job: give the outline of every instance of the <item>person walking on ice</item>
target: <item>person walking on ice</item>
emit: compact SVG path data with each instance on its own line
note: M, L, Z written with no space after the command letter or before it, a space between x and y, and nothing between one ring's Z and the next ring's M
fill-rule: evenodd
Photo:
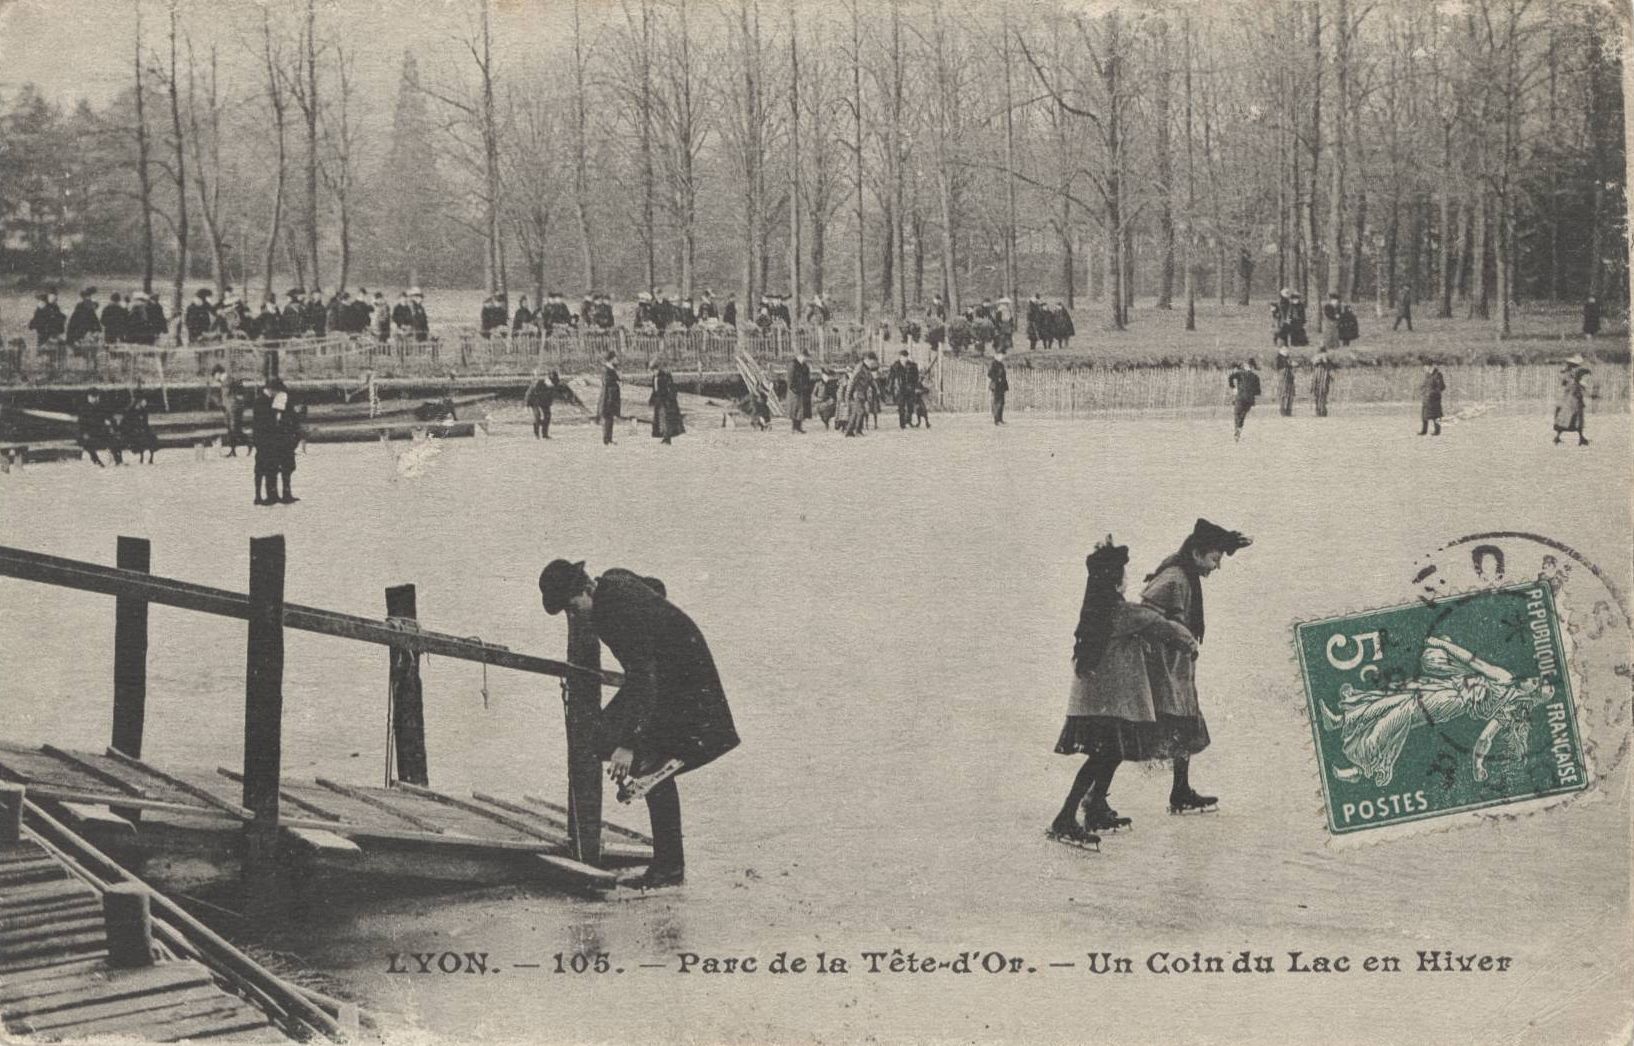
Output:
M1057 754L1087 756L1047 834L1050 838L1074 845L1097 845L1097 832L1129 826L1130 820L1109 807L1107 791L1121 761L1169 758L1168 729L1159 721L1146 661L1155 650L1171 651L1186 658L1195 657L1198 644L1186 626L1168 618L1154 608L1124 600L1125 570L1129 557L1128 546L1115 546L1110 535L1086 557L1086 583L1073 648L1074 673L1065 723L1054 749ZM1077 819L1082 805L1083 823Z
M1245 420L1261 391L1260 379L1255 368L1254 360L1250 359L1246 364L1240 364L1228 374L1228 387L1234 391L1234 441L1240 441Z
M1218 798L1197 793L1189 781L1189 758L1207 747L1210 739L1195 687L1195 654L1166 646L1154 652L1151 667L1152 700L1157 718L1160 750L1173 757L1173 784L1168 802L1171 814L1215 807ZM1199 646L1204 638L1202 579L1218 569L1224 557L1252 544L1252 538L1200 518L1177 552L1165 559L1147 579L1140 597L1143 603L1186 627Z
M1578 446L1587 446L1589 442L1586 438L1584 429L1586 401L1586 395L1583 379L1590 371L1583 365L1585 361L1581 355L1574 355L1568 359L1559 379L1560 383L1558 398L1554 413L1554 443L1559 445L1563 433L1574 432L1578 435Z
M654 856L647 870L628 885L649 888L682 884L685 870L681 811L676 776L711 763L740 743L717 669L701 630L686 614L660 594L661 585L616 568L592 579L581 562L555 559L544 568L538 579L543 609L552 616L564 611L585 617L623 669L625 683L602 711L598 723L598 753L625 795L644 796L649 810Z
M994 354L988 370L988 378L990 390L992 419L995 425L1005 425L1004 414L1005 402L1009 386L1004 351L999 351Z
M1420 385L1421 403L1421 423L1420 436L1426 435L1432 425L1434 430L1430 434L1438 437L1441 433L1440 419L1444 416L1443 405L1443 397L1446 387L1445 379L1439 369L1433 362L1426 360L1424 364L1424 376Z

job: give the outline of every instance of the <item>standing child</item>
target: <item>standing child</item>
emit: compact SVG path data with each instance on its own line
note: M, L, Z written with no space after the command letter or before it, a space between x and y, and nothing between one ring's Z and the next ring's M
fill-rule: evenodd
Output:
M1163 758L1169 755L1158 719L1147 667L1148 652L1161 648L1183 657L1194 656L1198 645L1188 629L1152 608L1123 598L1128 547L1114 546L1110 535L1085 560L1087 579L1073 647L1074 673L1065 723L1054 750L1057 754L1087 756L1047 834L1053 839L1077 845L1098 843L1097 831L1127 826L1131 822L1109 806L1107 796L1112 778L1121 761ZM1080 804L1085 811L1082 825L1077 821Z
M1165 647L1154 654L1151 676L1153 702L1159 726L1161 750L1173 758L1173 782L1168 804L1171 813L1208 809L1217 803L1216 797L1196 793L1189 781L1189 758L1208 746L1210 739L1197 694L1195 678L1195 654ZM1204 635L1202 579L1219 568L1223 557L1250 545L1253 539L1200 518L1177 552L1164 560L1148 577L1141 595L1142 602L1184 626L1200 646Z

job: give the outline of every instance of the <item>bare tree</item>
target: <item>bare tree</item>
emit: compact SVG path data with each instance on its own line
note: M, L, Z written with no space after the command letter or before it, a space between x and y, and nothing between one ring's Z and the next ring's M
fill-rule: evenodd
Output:
M590 293L599 286L597 259L589 212L589 182L587 138L587 99L585 78L588 55L584 42L579 0L573 0L573 34L572 51L574 90L573 98L574 192L574 207L580 244L581 270L585 293Z
M288 103L281 69L281 58L272 30L269 10L262 7L262 58L266 79L266 100L272 116L276 155L271 214L268 225L263 268L263 296L273 295L273 277L283 219L284 196L287 177L287 137L286 124Z
M218 297L226 285L225 235L221 194L223 175L221 164L221 114L223 104L218 90L217 51L213 45L210 51L209 70L204 102L205 116L200 120L197 84L197 68L191 36L186 41L188 56L188 79L187 102L189 141L191 146L193 179L211 252L212 273Z
M134 0L135 23L134 32L135 47L133 65L135 81L134 95L136 115L135 134L138 154L137 169L142 220L143 292L149 294L153 292L154 263L153 206L150 167L150 144L145 108L145 88L143 74L142 9L140 0Z
M333 45L337 91L333 103L323 109L322 136L325 148L319 170L325 186L334 201L338 220L340 265L336 288L337 293L349 283L353 254L352 229L353 215L352 192L356 177L354 154L355 130L352 120L353 96L353 53L337 40Z

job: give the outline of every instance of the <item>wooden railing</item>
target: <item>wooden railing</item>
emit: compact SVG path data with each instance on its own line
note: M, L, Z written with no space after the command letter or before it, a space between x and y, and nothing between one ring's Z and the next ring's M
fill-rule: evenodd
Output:
M234 377L252 377L273 371L286 378L323 378L357 380L369 371L382 378L407 377L441 378L452 372L462 375L523 375L554 369L564 373L595 373L609 349L618 353L626 370L659 358L675 374L735 372L735 358L741 350L763 360L786 360L799 345L817 362L851 362L875 344L879 335L857 325L785 328L676 328L659 335L621 329L483 336L469 329L447 332L421 340L393 335L384 342L364 335L253 342L241 339L186 345L103 345L93 340L73 349L57 343L40 350L18 339L0 353L0 383L133 382L139 378L149 385L180 384L208 376L218 364Z
M284 601L285 545L282 535L251 539L248 592L240 593L149 574L150 544L145 539L120 537L115 568L0 545L0 576L116 596L112 747L135 758L141 755L145 718L148 604L159 604L248 622L243 804L254 815L249 825L251 852L261 859L277 849L285 628L385 646L393 651L388 666L396 775L410 784L429 784L417 654L432 654L563 679L569 773L569 831L578 861L601 864L601 773L594 739L603 685L622 686L622 675L600 669L600 645L587 614L568 613L568 661L513 652L505 647L423 629L415 618L413 585L387 589L388 619L375 620Z

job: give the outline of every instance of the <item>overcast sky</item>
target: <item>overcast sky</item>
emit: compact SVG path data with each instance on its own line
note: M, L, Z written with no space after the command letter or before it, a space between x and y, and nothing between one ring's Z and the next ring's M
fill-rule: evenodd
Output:
M0 98L10 99L24 83L34 82L49 99L69 107L83 96L99 106L130 83L136 0L0 0ZM320 28L337 34L356 55L360 95L370 101L394 96L404 50L416 50L424 69L461 60L461 39L475 23L476 0L319 0ZM305 6L301 0L179 0L182 29L192 36L196 53L217 45L223 80L241 91L251 89L257 74L248 46L256 44L265 5L293 31ZM492 0L494 46L499 63L513 69L551 35L571 32L570 0ZM142 0L145 42L151 50L165 47L169 0ZM586 27L623 13L616 0L581 0Z

